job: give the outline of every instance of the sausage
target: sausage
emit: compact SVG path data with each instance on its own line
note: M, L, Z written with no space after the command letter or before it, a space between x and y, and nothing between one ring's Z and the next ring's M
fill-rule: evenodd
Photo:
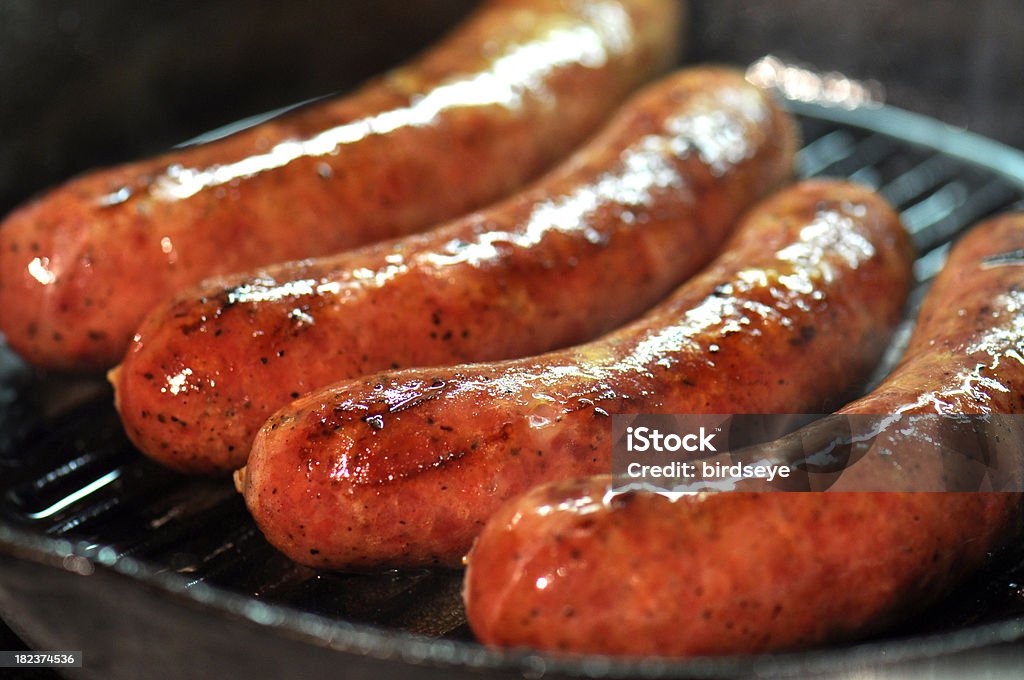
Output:
M789 177L796 145L792 120L736 71L701 67L670 76L634 98L599 136L532 188L496 206L462 218L431 232L329 257L277 266L259 273L219 279L184 293L149 314L112 379L125 430L140 449L165 464L189 472L228 472L244 465L257 430L274 411L314 388L389 368L443 365L530 355L588 340L639 315L713 257L742 210Z
M750 211L720 257L643 318L596 341L538 357L503 362L382 373L316 391L275 414L257 435L246 469L238 476L249 510L269 541L297 562L325 568L458 564L485 522L501 503L538 483L611 470L610 414L641 412L763 412L816 407L852 384L877 356L898 317L910 277L911 248L895 213L879 196L855 184L815 180L781 191Z
M835 493L722 493L683 497L673 502L658 494L634 492L608 497L609 477L541 486L503 507L486 526L469 557L464 590L468 619L477 637L486 644L524 646L584 653L673 656L754 653L809 646L876 632L934 601L987 559L1018 527L1020 494L905 491L874 493L850 489L933 489L935 446L916 447L912 443L904 449L875 448L848 470ZM1024 214L993 219L969 233L954 250L925 301L910 345L900 365L875 391L839 410L840 414L956 414L1019 413L1024 407L1024 327L1019 311L1024 300ZM993 256L1016 253L1016 263L993 267Z
M143 161L85 174L14 211L0 227L0 327L13 349L33 364L63 370L103 370L118 362L147 310L164 298L211 275L240 271L284 260L321 255L420 230L494 201L535 176L589 135L629 91L675 60L680 7L670 0L602 0L586 3L563 0L489 0L449 37L411 63L345 96L307 107L219 141Z

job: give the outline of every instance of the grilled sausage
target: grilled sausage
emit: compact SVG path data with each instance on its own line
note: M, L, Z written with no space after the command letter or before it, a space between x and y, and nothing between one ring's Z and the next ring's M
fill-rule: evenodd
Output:
M773 196L750 211L721 257L645 317L597 341L535 358L441 369L421 369L379 374L314 392L275 414L258 434L246 469L240 477L249 509L269 541L299 563L332 568L377 565L457 564L487 519L503 501L541 482L610 470L610 413L654 411L728 413L814 408L852 384L874 360L898 318L909 279L910 246L894 212L874 193L846 182L806 182Z
M607 497L609 478L542 486L503 507L486 526L470 556L464 592L470 624L480 640L491 645L523 645L574 652L639 655L689 655L751 653L807 646L877 631L935 600L986 559L1016 527L1020 496L1014 493L918 492L869 493L840 490L935 488L941 474L928 459L938 456L934 443L917 448L912 438L905 450L877 446L839 478L838 493L723 493L670 500L663 496L637 492ZM1019 413L1024 407L1024 316L1024 214L1000 218L974 229L955 249L924 304L909 349L899 367L875 391L840 410L839 414L950 414Z
M310 106L216 142L144 161L86 174L11 213L0 230L0 328L13 348L32 363L57 369L92 370L117 364L146 311L160 300L206 277L296 258L321 255L423 229L495 200L531 179L591 133L627 92L675 60L679 5L671 0L490 0L455 32L417 60L346 96Z
M432 232L326 258L277 266L258 274L217 280L182 294L149 315L112 378L126 431L140 449L166 464L190 472L228 472L244 465L256 432L272 413L313 388L389 368L443 365L530 355L588 340L637 316L713 257L742 210L789 177L795 146L792 122L766 95L731 70L703 68L679 72L638 95L597 138L531 189L482 212L466 216Z

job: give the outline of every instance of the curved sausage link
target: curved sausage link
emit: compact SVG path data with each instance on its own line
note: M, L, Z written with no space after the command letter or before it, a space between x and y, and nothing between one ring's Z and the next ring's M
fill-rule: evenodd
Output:
M0 229L0 328L13 348L34 364L64 370L93 370L117 363L147 309L171 294L206 277L286 260L325 254L419 230L491 202L525 183L589 135L629 91L675 60L679 6L671 0L489 0L447 39L407 66L394 71L347 96L319 103L215 142L151 159L86 174L53 190L10 214Z
M277 266L256 274L215 280L180 295L151 312L131 344L123 365L112 374L118 405L128 435L148 456L189 472L228 472L244 465L257 430L273 412L316 387L390 368L443 365L526 356L585 341L628 321L653 305L714 256L743 209L790 177L795 145L792 121L767 96L730 69L702 68L678 72L636 96L592 142L525 192L481 212L461 218L434 231L326 258Z
M606 497L610 479L600 477L539 487L501 509L483 531L470 556L464 592L469 620L478 638L486 643L588 653L667 656L753 653L815 645L877 631L936 600L996 551L1018 525L1020 494L948 492L725 493L682 498L673 502L660 495L638 493ZM1020 311L1024 303L1024 214L999 218L977 227L957 245L924 303L911 344L902 363L878 389L838 411L843 414L1018 413L1024 410L1024 324ZM861 459L839 479L843 489L928 487L933 478L908 479L908 475L934 475L935 448L910 446Z
M777 194L751 211L720 257L648 315L598 341L538 357L505 362L379 374L312 393L274 415L259 433L243 476L246 503L268 540L298 562L323 567L390 565L457 564L485 522L501 503L538 483L611 470L610 413L650 412L769 412L817 408L852 385L876 359L900 313L910 276L910 246L893 210L871 191L841 181L806 182Z

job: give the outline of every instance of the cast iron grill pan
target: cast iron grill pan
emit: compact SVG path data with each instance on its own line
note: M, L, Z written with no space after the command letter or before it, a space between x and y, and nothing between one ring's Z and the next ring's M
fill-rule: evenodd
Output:
M691 677L833 672L979 648L1024 638L1024 551L1006 551L992 566L912 623L873 640L808 652L724 659L620 661L545 657L525 652L495 653L474 643L458 598L462 572L441 570L336 574L295 565L264 541L229 480L190 479L164 469L135 452L123 433L107 386L99 381L79 385L34 377L4 349L0 350L0 613L38 649L85 649L85 675L100 677L219 677L252 665L257 677L288 675L305 663L328 663L355 676L385 672L390 677L424 678L454 667L507 678L524 675ZM994 213L1020 206L1024 195L1024 154L920 116L889 107L849 110L792 102L806 142L797 159L800 176L843 176L874 186L899 209L921 255L915 266L916 283L904 321L873 380L881 379L899 357L919 303L953 240L972 223ZM148 639L148 644L124 645L117 640ZM146 605L135 602L145 592Z

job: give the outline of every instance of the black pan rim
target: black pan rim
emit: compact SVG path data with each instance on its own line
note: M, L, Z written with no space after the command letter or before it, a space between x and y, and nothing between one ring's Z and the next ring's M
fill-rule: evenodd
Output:
M370 625L353 623L257 600L203 583L190 587L186 578L128 557L105 560L101 545L87 545L40 535L0 520L0 554L59 569L68 555L87 560L93 570L109 572L218 616L248 619L276 635L286 635L339 652L409 665L440 667L452 670L517 672L531 677L546 673L589 678L641 677L646 678L720 678L747 675L782 677L920 661L1024 639L1024 616L942 632L856 644L846 647L747 656L674 658L617 658L602 656L556 656L531 650L494 650L473 642L436 639ZM885 105L848 109L788 100L784 104L795 114L859 128L955 158L994 174L1024 191L1024 152L993 140L916 113Z
M547 674L598 679L615 678L727 678L752 675L759 677L793 677L859 668L886 666L938 658L976 649L1024 639L1024 617L921 636L866 642L840 649L828 648L758 655L676 658L667 657L621 658L602 656L556 656L532 650L495 650L473 642L443 640L336 619L254 599L201 583L189 587L187 578L172 572L158 570L143 562L126 556L107 561L102 555L104 547L41 536L0 522L0 553L28 562L78 573L103 571L142 587L152 588L168 598L220 617L260 624L274 635L286 635L342 653L372 658L381 661L468 671L512 671L531 677ZM69 568L67 558L77 558ZM82 559L90 565L83 569Z

